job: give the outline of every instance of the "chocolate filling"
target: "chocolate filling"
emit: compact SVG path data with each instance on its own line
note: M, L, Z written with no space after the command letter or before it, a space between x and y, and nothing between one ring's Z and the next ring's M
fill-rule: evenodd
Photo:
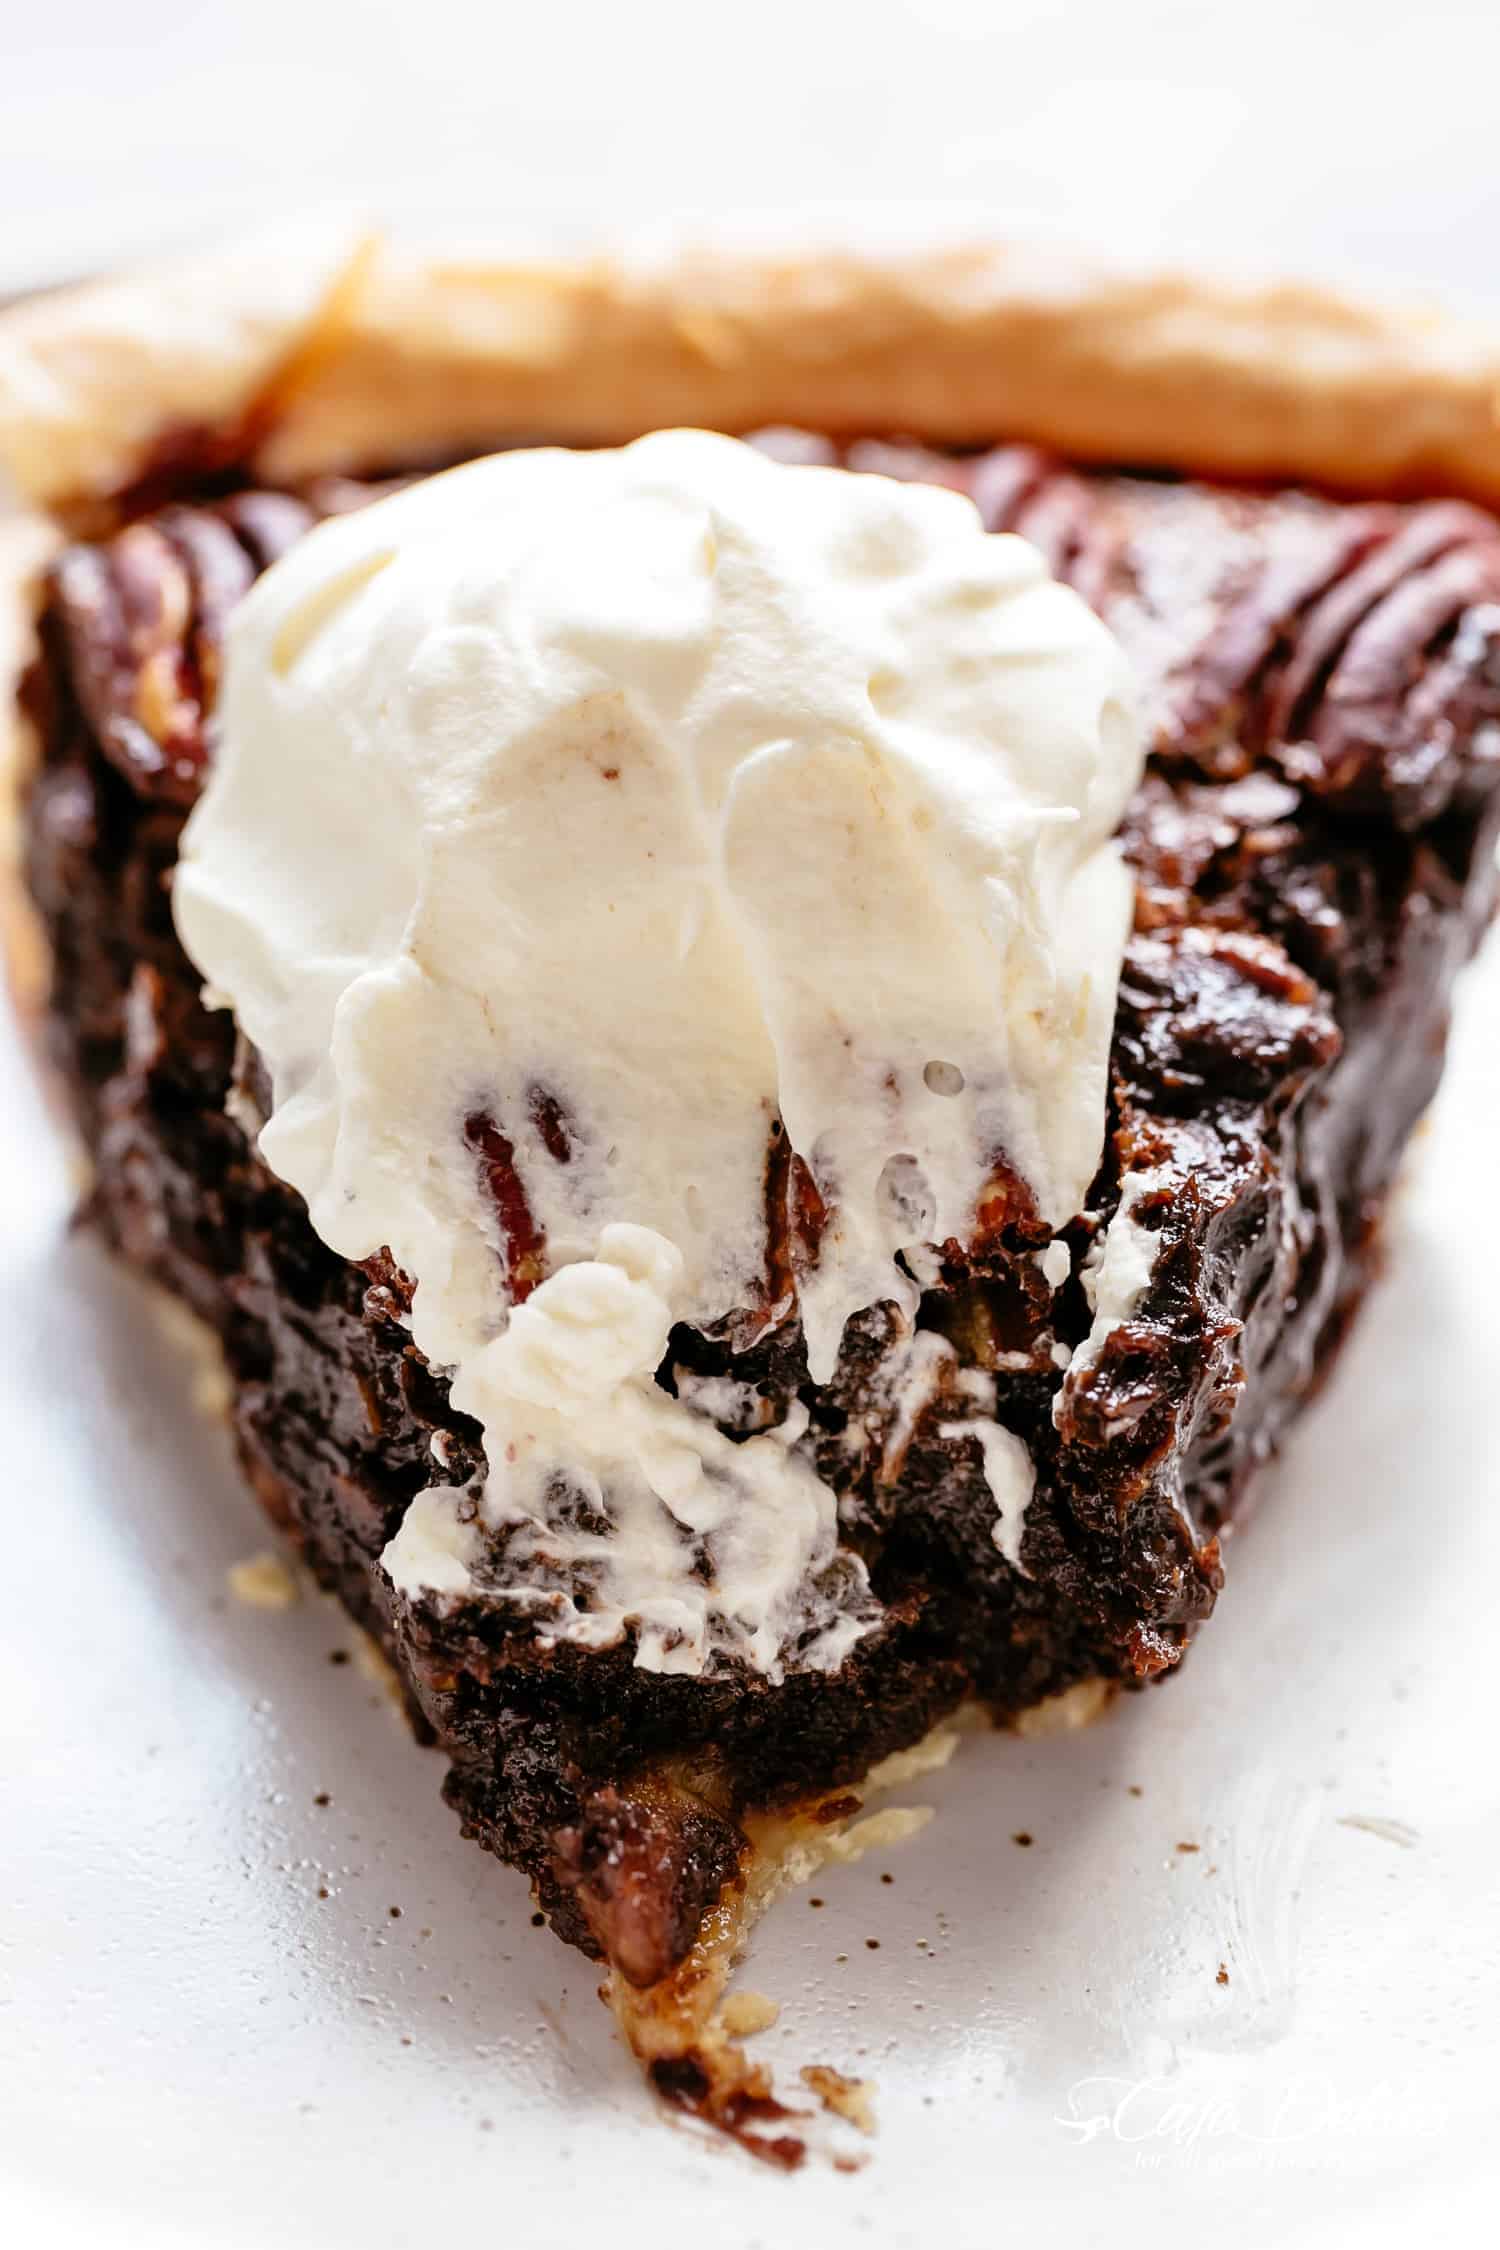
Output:
M44 746L27 805L27 875L55 954L47 1037L97 1166L90 1216L118 1251L186 1301L224 1345L241 1461L270 1514L397 1665L414 1713L451 1757L446 1792L472 1836L528 1873L558 1933L646 1987L684 1957L704 1912L742 1867L742 1815L845 1786L970 1696L1004 1720L1084 1679L1139 1686L1174 1668L1222 1583L1220 1536L1322 1371L1372 1273L1376 1222L1405 1140L1438 1081L1452 979L1490 914L1500 769L1500 529L1463 505L1353 505L1072 471L1022 447L967 458L778 435L768 445L971 489L990 525L1029 536L1123 638L1147 693L1153 757L1124 829L1139 901L1119 994L1106 1150L1059 1283L1044 1279L1027 1198L997 1192L972 1245L944 1245L919 1320L997 1384L997 1413L1036 1463L1018 1569L1000 1555L971 1396L946 1376L912 1417L896 1376L910 1344L888 1306L852 1321L833 1380L809 1383L790 1279L817 1219L800 1166L773 1158L766 1189L780 1247L766 1298L707 1335L677 1330L659 1378L728 1377L777 1420L796 1393L808 1408L818 1461L887 1614L833 1675L664 1677L634 1668L631 1649L541 1648L517 1614L397 1598L378 1561L418 1489L482 1473L478 1436L402 1327L408 1285L386 1259L355 1269L314 1236L301 1201L258 1162L241 1121L265 1094L227 1016L204 1011L166 897L181 823L213 755L212 718L226 616L255 576L351 487L180 499L57 561L28 697ZM1127 1319L1066 1379L1061 1362L1090 1330L1084 1260L1117 1209L1124 1175L1156 1175L1133 1218L1157 1243L1149 1284ZM511 1153L488 1119L472 1118L470 1145L506 1210ZM522 1206L506 1224L519 1292L539 1271Z

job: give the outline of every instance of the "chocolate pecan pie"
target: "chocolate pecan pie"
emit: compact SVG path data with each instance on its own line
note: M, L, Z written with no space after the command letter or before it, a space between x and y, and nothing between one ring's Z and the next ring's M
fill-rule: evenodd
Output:
M1480 504L1500 497L1499 347L1482 335L1289 290L1252 294L994 251L903 266L855 260L519 270L437 262L367 244L236 258L17 307L0 323L0 453L57 538L36 596L37 650L23 678L23 874L48 968L38 1027L94 1161L89 1217L125 1257L187 1304L223 1348L240 1459L271 1517L395 1663L416 1725L448 1754L446 1793L470 1835L526 1872L557 1934L607 1965L622 2018L664 2093L738 2130L775 2114L768 2087L711 2015L744 1920L787 1851L839 1836L871 1771L969 1703L1006 1725L1083 1712L1174 1671L1222 1585L1224 1544L1290 1421L1315 1388L1376 1266L1379 1218L1407 1138L1438 1083L1452 982L1491 914L1500 805L1500 529ZM655 1384L739 1446L778 1431L836 1502L838 1554L863 1591L836 1660L643 1662L639 1619L601 1636L538 1629L539 1610L481 1571L452 1581L392 1570L393 1543L431 1485L483 1492L485 1431L411 1332L416 1281L387 1250L340 1256L255 1146L277 1097L256 1047L203 997L168 903L183 825L213 767L226 630L254 583L324 523L381 500L406 479L504 447L612 445L676 423L733 432L782 464L835 467L967 494L988 531L1019 533L1111 631L1138 686L1149 759L1120 831L1136 892L1109 1048L1102 1156L1077 1210L1054 1225L1004 1167L967 1228L913 1248L899 1292L854 1312L831 1367L811 1371L799 1297L831 1217L812 1155L773 1119L763 1181L767 1285L758 1300L671 1327ZM515 1132L478 1100L458 1123L515 1307L551 1270ZM562 1169L579 1130L555 1087L528 1096L536 1142ZM991 1440L1025 1462L1025 1506L999 1516ZM794 2160L797 2136L772 2128L759 2147Z

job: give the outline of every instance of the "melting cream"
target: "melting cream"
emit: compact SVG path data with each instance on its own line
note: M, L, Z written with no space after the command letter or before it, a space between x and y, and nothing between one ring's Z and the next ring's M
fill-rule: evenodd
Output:
M968 1234L997 1160L1010 1164L1053 1226L1076 1213L1102 1146L1107 1050L1131 890L1111 835L1140 771L1141 736L1118 644L1021 540L985 534L972 504L950 491L771 461L728 438L667 431L616 452L523 451L468 465L317 529L258 583L231 622L216 766L185 836L173 901L183 943L268 1065L275 1099L259 1145L336 1252L359 1259L385 1246L415 1283L411 1333L486 1432L487 1487L424 1494L386 1556L398 1588L450 1600L483 1591L522 1607L542 1635L598 1644L632 1630L640 1664L691 1671L733 1655L776 1677L788 1663L833 1666L877 1614L858 1562L838 1550L835 1502L813 1470L802 1411L738 1444L654 1380L675 1322L703 1326L767 1300L766 1162L778 1121L827 1208L817 1254L794 1276L813 1380L830 1377L849 1315L881 1300L916 1308L905 1250ZM1020 1525L1017 1464L1006 1464L1003 1545Z

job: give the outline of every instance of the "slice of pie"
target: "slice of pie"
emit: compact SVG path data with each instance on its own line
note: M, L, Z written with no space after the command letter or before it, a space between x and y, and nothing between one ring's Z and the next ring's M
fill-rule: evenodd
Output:
M1221 1586L1223 1542L1369 1284L1393 1172L1439 1077L1452 981L1492 910L1500 763L1500 344L1466 329L1287 290L1252 294L998 250L934 260L497 268L338 244L271 248L16 307L0 323L0 456L56 535L23 682L24 984L93 1163L92 1222L218 1339L244 1471L274 1521L390 1658L468 1834L525 1871L557 1934L605 1964L620 2017L662 2091L790 2162L801 2144L714 2011L747 1918L784 1870L841 1845L871 1775L968 1705L1009 1726L1077 1718L1174 1670Z

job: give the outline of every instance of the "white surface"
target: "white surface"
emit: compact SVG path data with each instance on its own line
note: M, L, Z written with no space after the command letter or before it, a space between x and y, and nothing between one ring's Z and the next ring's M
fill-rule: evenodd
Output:
M1092 237L1107 229L1138 248L1184 249L1321 270L1391 274L1494 298L1500 12L1491 0L1260 0L1252 7L1159 0L763 0L738 10L690 0L582 0L547 8L525 0L175 0L2 0L0 16L0 288L328 200L502 224L517 235L569 238L669 221L693 228L749 206L800 228L857 213L903 227L1044 222Z
M652 2113L577 1957L531 1926L525 1885L461 1840L437 1794L439 1771L356 1668L326 1661L349 1637L321 1600L275 1615L227 1602L224 1571L266 1537L135 1288L63 1228L67 1189L42 1116L7 1042L0 1146L7 1616L0 1656L0 1792L6 1841L0 1960L0 2204L29 2219L28 2245L192 2242L200 2250L383 2250L475 2225L527 2245L575 2244L606 2213L613 2245L660 2244L665 2214L704 2225L725 2249L787 2240L927 2242L939 2191L956 2240L990 2242L1044 2205L1049 2242L1212 2218L1219 2246L1327 2239L1331 2213L1376 2244L1500 2187L1493 2127L1500 1965L1493 1892L1500 1834L1490 1602L1500 1569L1492 1189L1500 954L1471 980L1450 1079L1393 1226L1389 1276L1229 1564L1229 1590L1183 1675L1078 1737L1037 1744L976 1736L946 1774L901 1796L942 1808L924 1835L787 1901L762 1930L747 1981L788 2003L764 2050L789 2069L819 2059L877 2079L882 2131L860 2177L814 2168L789 2181Z
M884 2124L866 2173L778 2178L653 2116L594 1999L591 1969L531 1926L525 1886L462 1842L437 1797L438 1774L356 1670L326 1664L347 1636L319 1602L276 1616L228 1604L223 1570L266 1540L133 1288L62 1231L67 1190L37 1104L0 1036L0 1274L8 1605L0 1649L0 2219L31 2250L78 2244L369 2250L463 2234L545 2247L605 2225L621 2250L688 2219L724 2248L785 2242L999 2242L1038 2217L1058 2248L1149 2226L1210 2229L1216 2245L1407 2241L1497 2193L1492 2093L1500 2066L1499 1815L1490 1612L1500 1559L1493 1165L1500 961L1470 985L1455 1067L1393 1232L1390 1277L1230 1563L1230 1589L1183 1677L1070 1742L971 1741L950 1773L908 1795L944 1808L926 1834L789 1902L762 1934L748 1980L789 2002L768 2053L871 2072ZM563 234L753 206L799 222L858 204L915 225L1026 219L1323 270L1361 269L1495 295L1497 8L1271 1L1250 13L1198 5L876 0L856 9L767 0L736 22L697 5L554 9L267 0L255 8L10 4L0 36L0 288L323 198L504 218L519 233Z

